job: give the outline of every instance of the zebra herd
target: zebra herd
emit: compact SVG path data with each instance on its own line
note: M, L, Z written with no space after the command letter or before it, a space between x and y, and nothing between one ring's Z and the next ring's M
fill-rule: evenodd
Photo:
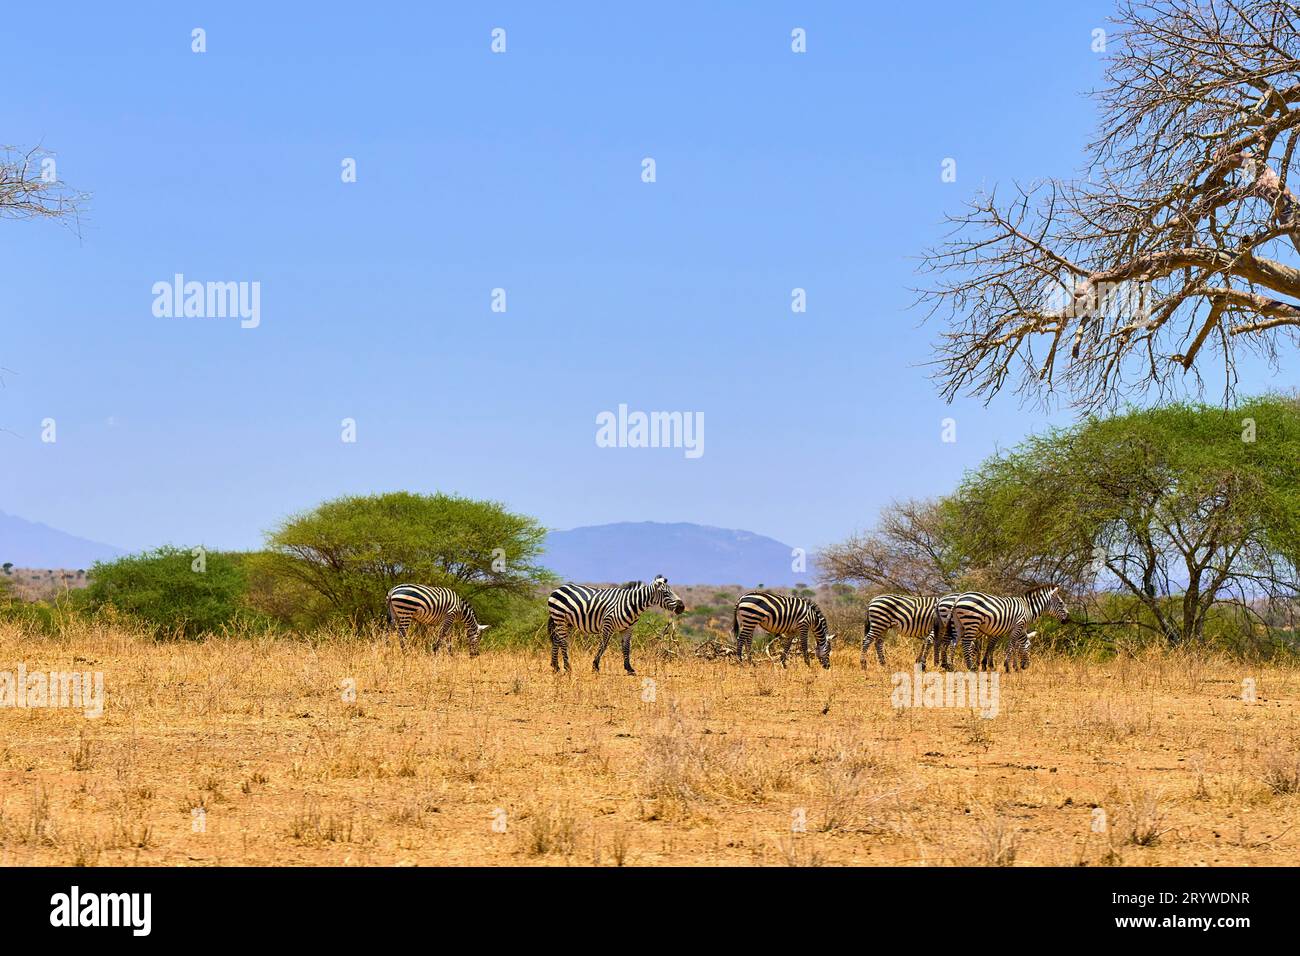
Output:
M985 641L980 659L980 670L994 667L994 651L1000 639L1006 638L1005 670L1028 668L1030 642L1036 631L1028 631L1029 624L1048 612L1063 622L1068 621L1068 611L1057 587L1040 585L1020 596L1004 597L973 591L934 596L880 595L869 602L860 662L864 670L868 665L868 651L874 642L879 663L884 666L883 638L892 626L905 636L923 640L916 663L924 668L928 652L933 648L934 664L950 668L949 651L961 644L966 669L974 670L981 639Z
M875 597L868 603L860 663L865 670L869 664L868 652L874 642L878 663L886 665L882 642L889 629L922 641L916 663L923 668L932 650L935 664L950 668L949 653L960 644L967 670L974 670L978 653L980 670L994 667L994 651L1000 639L1006 639L1005 670L1028 668L1032 632L1027 629L1039 616L1050 613L1065 623L1069 614L1057 587L1041 585L1019 596L996 596L974 591L932 596L888 594ZM625 672L635 674L631 661L631 627L652 604L680 616L686 607L662 574L648 584L637 581L614 587L599 588L570 584L554 589L547 601L547 631L551 641L551 666L556 672L571 671L568 648L569 636L582 633L601 636L592 670L599 671L600 661L614 635L619 634ZM734 607L732 632L738 662L752 661L753 631L759 628L785 641L780 660L784 667L795 636L799 637L804 663L810 665L809 634L813 636L815 653L822 668L829 668L833 639L826 616L815 603L801 596L783 596L756 589L741 596ZM386 600L389 623L396 628L403 648L412 622L436 627L435 650L445 643L450 650L452 630L458 622L465 627L471 655L477 657L481 634L488 626L479 624L472 606L450 588L405 584L391 589Z

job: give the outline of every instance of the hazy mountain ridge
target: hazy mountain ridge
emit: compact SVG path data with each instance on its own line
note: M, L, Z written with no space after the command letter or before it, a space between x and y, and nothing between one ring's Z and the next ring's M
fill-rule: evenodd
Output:
M0 564L10 563L17 567L87 569L97 560L109 560L127 553L123 549L79 537L38 522L32 522L0 511Z
M815 580L811 563L806 571L792 571L792 547L771 538L744 530L720 528L690 523L621 522L550 532L540 562L566 580L592 583L650 579L657 574L665 574L672 583L694 584L790 586Z

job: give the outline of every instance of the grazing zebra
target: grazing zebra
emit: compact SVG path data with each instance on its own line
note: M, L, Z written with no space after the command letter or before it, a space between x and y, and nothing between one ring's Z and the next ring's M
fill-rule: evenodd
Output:
M756 626L773 635L786 637L780 663L785 666L794 636L799 635L805 665L810 663L808 636L810 628L816 636L816 651L819 661L824 668L830 668L831 643L836 635L830 634L827 619L815 603L802 597L785 597L762 591L752 591L743 595L738 601L733 612L733 626L738 662L744 662L747 648L752 663L752 635Z
M967 668L973 670L975 665L975 650L981 637L988 638L980 664L982 670L993 666L993 654L999 638L1008 638L1004 669L1010 671L1014 660L1018 670L1029 666L1027 626L1042 614L1051 613L1062 622L1069 620L1068 611L1056 586L1039 586L1018 597L998 597L979 592L965 592L957 597L950 616L956 639L961 643Z
M598 588L568 584L554 590L548 598L548 631L552 643L551 665L554 670L560 671L558 660L562 654L564 669L571 671L568 653L568 636L573 633L601 634L601 643L593 661L593 670L599 671L600 660L615 632L620 632L625 671L635 675L630 659L631 629L644 610L653 604L678 614L685 611L684 602L674 593L664 576L658 575L650 585L635 581L618 587Z
M458 620L465 626L471 656L478 656L481 633L490 626L479 624L472 606L450 588L403 584L393 588L387 593L386 601L389 623L397 628L401 645L405 647L407 630L413 621L424 624L435 625L439 628L432 648L438 651L445 640L449 652L452 648L452 628Z
M934 638L937 633L936 619L942 609L950 608L958 594L952 593L941 597L886 594L875 597L868 604L860 662L863 669L868 668L868 653L873 641L879 662L883 667L886 663L883 647L884 636L891 627L896 627L902 636L924 639L916 662L924 669L927 652L933 643L935 664L940 664L940 649ZM947 668L947 647L944 647L943 664Z

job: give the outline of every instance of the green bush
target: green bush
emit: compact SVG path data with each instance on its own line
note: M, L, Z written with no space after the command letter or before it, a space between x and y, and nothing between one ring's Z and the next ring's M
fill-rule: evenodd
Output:
M28 633L55 637L60 631L62 626L75 616L67 597L61 596L54 602L30 602L0 599L0 621L16 624Z
M76 596L78 604L91 613L110 610L124 613L152 628L158 635L194 638L205 632L219 632L242 623L261 623L247 605L247 555L227 552L207 552L196 556L192 551L166 546L150 552L95 564L90 571L90 585Z

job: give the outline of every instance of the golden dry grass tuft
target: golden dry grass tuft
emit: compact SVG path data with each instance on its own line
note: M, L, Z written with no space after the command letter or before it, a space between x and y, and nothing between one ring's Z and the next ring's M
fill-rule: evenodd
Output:
M255 638L160 644L119 626L75 625L52 639L0 624L0 669L103 671L106 708L97 719L70 708L0 709L0 864L157 865L369 864L644 865L666 864L1293 865L1300 862L1300 669L1293 665L1247 665L1210 654L1141 652L1105 664L1039 654L1028 672L1001 678L999 713L988 720L965 708L894 709L890 672L909 670L913 646L893 640L890 671L859 671L855 653L838 655L833 669L747 667L639 652L637 677L589 671L591 647L574 650L575 676L553 677L543 651L447 656L321 634L301 641ZM1254 702L1242 700L1242 681L1254 679Z

